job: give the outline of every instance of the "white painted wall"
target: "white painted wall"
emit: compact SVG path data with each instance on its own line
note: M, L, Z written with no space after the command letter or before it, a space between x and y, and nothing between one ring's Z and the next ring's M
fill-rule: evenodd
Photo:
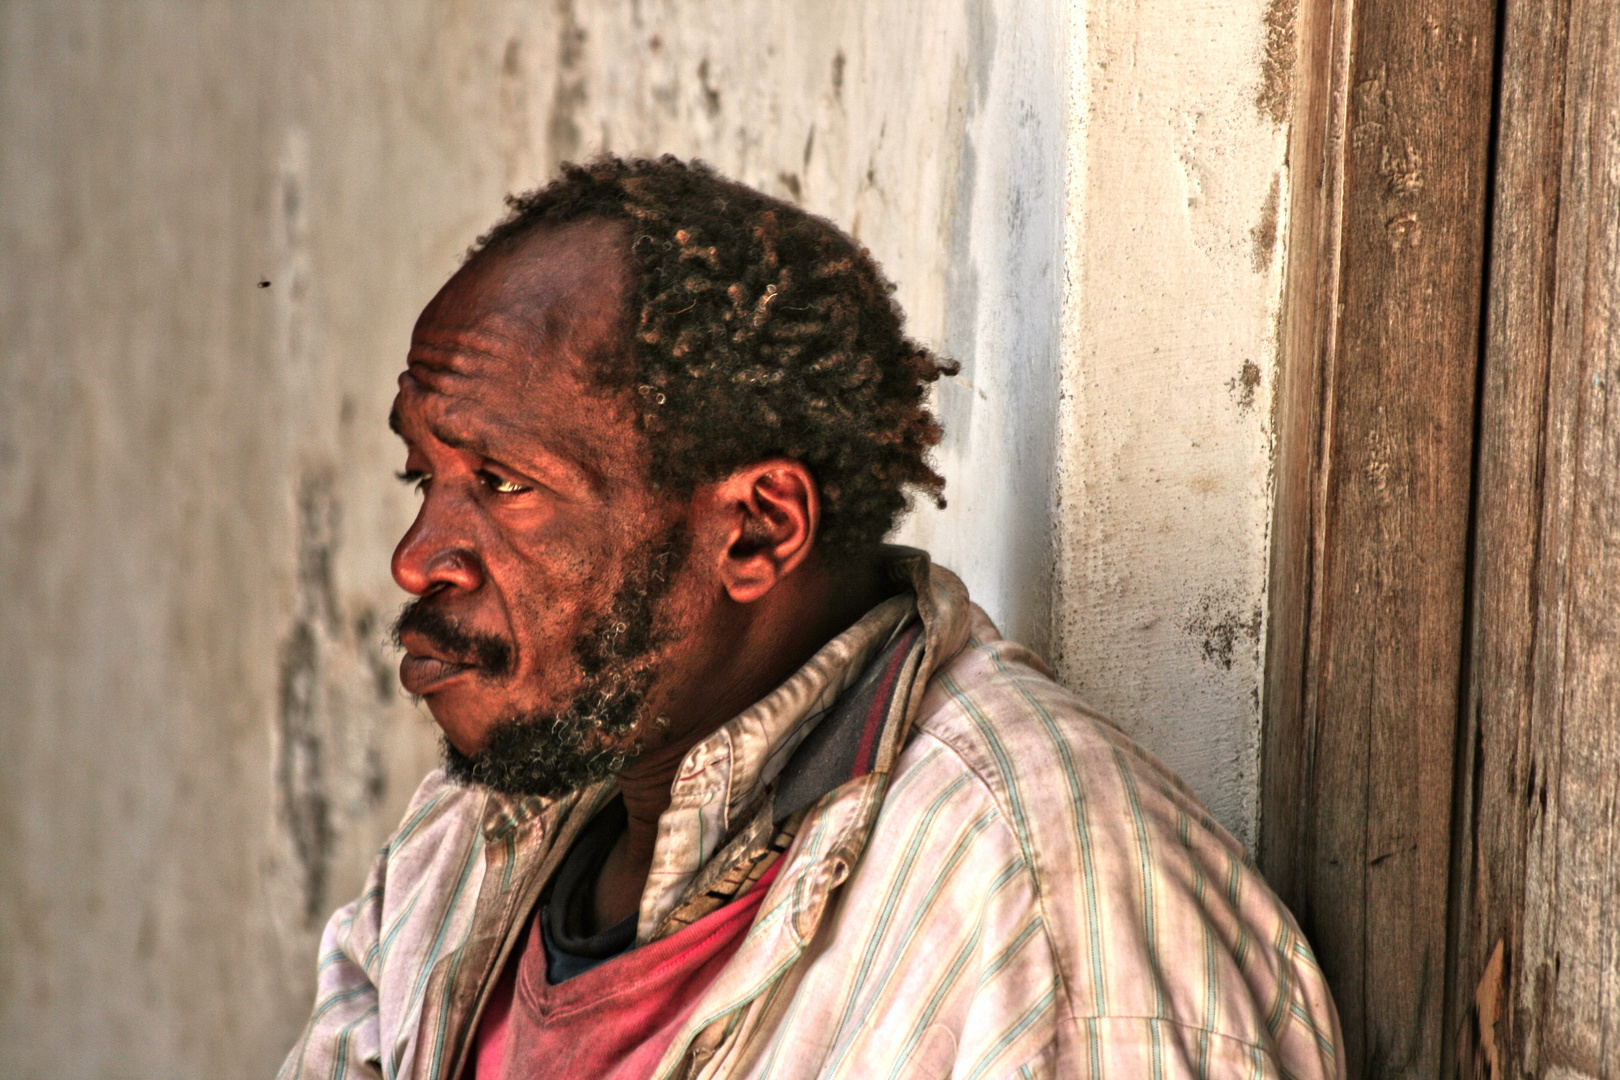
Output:
M1063 385L1058 464L1053 658L1063 679L1167 761L1247 845L1256 837L1260 696L1271 485L1272 404L1288 203L1284 106L1291 56L1292 1L1091 0L1072 47L1073 100L1067 209L1069 295L1063 314Z
M739 178L800 201L858 233L896 281L914 333L964 362L962 376L939 391L950 508L919 513L902 534L957 569L1004 628L1052 656L1065 678L1171 762L1241 837L1252 837L1272 381L1286 183L1282 126L1257 103L1267 37L1265 0L729 0L275 2L82 4L13 0L0 8L0 651L0 1076L20 1077L266 1076L306 1011L319 914L347 898L435 750L432 725L394 691L382 630L399 603L386 558L414 503L389 477L399 455L382 422L413 317L510 191L543 181L557 160L600 149L701 155Z

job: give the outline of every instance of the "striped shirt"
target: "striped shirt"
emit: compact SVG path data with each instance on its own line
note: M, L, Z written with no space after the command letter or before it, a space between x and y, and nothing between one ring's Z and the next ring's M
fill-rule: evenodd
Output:
M705 992L654 1074L660 1078L910 1078L1119 1077L1342 1078L1338 1021L1322 976L1296 924L1237 845L1171 772L1056 683L1037 656L1000 636L957 579L919 553L890 548L892 566L914 592L886 602L826 646L781 687L692 749L674 783L637 922L642 943L679 928L678 911L738 860L755 859L776 830L761 806L796 784L799 747L862 686L867 669L900 650L882 700L886 715L856 773L799 811L777 875L742 946ZM511 798L451 783L438 771L426 778L356 901L335 913L323 936L315 1011L280 1073L282 1080L458 1076L486 998L562 854L612 789L609 783L555 800Z

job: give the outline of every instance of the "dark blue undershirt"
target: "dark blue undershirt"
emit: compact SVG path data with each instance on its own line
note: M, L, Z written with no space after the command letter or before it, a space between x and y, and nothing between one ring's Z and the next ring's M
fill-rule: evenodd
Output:
M555 986L633 948L639 918L638 913L595 934L585 932L593 925L596 883L608 855L627 828L627 811L621 798L615 797L587 824L566 855L548 892L540 920L547 965L547 981Z

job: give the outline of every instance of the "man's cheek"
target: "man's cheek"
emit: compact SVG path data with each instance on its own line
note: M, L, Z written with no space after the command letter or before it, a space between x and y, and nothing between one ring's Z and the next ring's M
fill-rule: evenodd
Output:
M530 635L537 650L544 651L548 643L553 648L561 647L566 651L596 615L607 610L612 598L612 571L604 565L593 565L581 560L561 572L533 573L517 581L509 596L508 603L521 627L518 633Z

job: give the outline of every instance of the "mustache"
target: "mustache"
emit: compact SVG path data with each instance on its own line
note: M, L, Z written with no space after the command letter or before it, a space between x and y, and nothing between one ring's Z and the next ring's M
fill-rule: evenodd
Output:
M392 630L392 638L396 646L403 647L400 639L403 633L410 632L422 637L437 651L457 661L478 669L490 676L498 677L511 673L514 661L514 652L510 643L497 635L467 629L442 611L418 599L407 604L395 621Z

